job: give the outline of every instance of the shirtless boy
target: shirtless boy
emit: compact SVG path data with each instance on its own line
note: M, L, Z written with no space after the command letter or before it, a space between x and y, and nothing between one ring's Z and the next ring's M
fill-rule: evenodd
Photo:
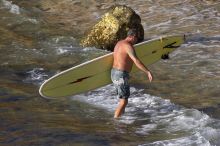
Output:
M111 79L117 91L118 96L120 100L118 106L115 111L114 118L118 118L119 117L124 113L126 105L127 105L129 96L130 96L130 87L128 82L129 78L129 73L131 70L134 63L140 70L141 70L146 74L150 82L151 82L153 78L151 73L145 65L140 61L136 55L133 45L137 42L137 37L136 30L134 29L130 29L127 34L127 37L123 40L119 41L116 45L114 49L113 58L114 58L113 65L111 72Z

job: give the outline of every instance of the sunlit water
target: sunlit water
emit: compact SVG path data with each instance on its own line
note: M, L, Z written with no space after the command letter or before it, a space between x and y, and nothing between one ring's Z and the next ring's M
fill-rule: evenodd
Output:
M220 2L204 0L199 1L189 0L180 1L174 0L117 1L74 1L75 11L69 19L73 19L70 24L74 23L72 27L53 24L52 22L57 16L48 15L53 11L39 9L36 2L32 1L28 2L0 0L0 76L0 145L117 145L164 146L199 146L220 145L220 102L219 98L220 76ZM187 34L187 42L170 55L170 60L164 60L149 66L154 75L154 81L150 84L142 73L132 74L131 82L132 86L131 90L132 94L125 114L118 120L113 120L113 114L118 102L112 84L90 92L63 99L51 100L40 97L38 90L41 83L56 73L73 66L105 54L109 52L93 48L81 48L78 41L86 29L92 26L111 5L116 3L129 5L141 16L145 32L145 39L175 34Z

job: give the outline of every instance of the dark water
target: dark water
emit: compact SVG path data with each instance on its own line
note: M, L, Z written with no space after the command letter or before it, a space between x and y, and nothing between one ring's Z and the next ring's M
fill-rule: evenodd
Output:
M199 146L220 145L220 102L219 98L220 76L220 2L212 0L186 0L182 1L172 0L164 1L160 0L116 1L64 1L50 0L46 1L0 0L0 77L0 145L86 145L90 146L105 145L114 145L167 146ZM59 100L50 100L42 98L38 93L39 86L45 80L60 71L107 53L108 52L92 48L83 48L79 47L79 41L85 31L94 24L111 5L116 3L130 5L141 17L145 32L145 39L175 34L188 34L187 42L170 55L171 60L163 60L149 67L154 75L154 83L149 83L141 72L132 75L132 93L126 113L121 119L117 120L112 119L117 102L112 85L83 94Z

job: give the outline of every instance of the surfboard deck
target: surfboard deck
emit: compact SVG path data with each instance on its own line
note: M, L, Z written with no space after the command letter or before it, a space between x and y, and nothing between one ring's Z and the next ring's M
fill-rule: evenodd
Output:
M112 66L113 60L113 53L110 53L103 56L96 58L92 60L73 67L57 74L52 77L44 82L41 86L39 90L40 95L47 98L57 98L70 96L85 92L107 85L111 83L110 74ZM165 57L170 53L180 46L185 40L185 36L180 35L178 36L169 36L151 40L147 41L134 45L138 58L147 66L156 62ZM134 64L131 72L138 71Z

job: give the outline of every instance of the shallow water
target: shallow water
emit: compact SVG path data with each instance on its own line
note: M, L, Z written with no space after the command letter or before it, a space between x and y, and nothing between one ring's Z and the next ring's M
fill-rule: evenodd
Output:
M154 145L161 146L165 145L176 146L199 146L220 145L220 99L219 85L220 81L220 33L219 29L220 21L220 3L216 1L200 0L202 1L188 0L180 1L174 0L164 1L160 0L114 1L36 1L0 0L0 76L0 145L118 145L132 145L149 146ZM92 26L111 5L116 3L130 5L141 17L145 32L145 40L165 35L180 34L187 34L187 42L170 55L170 60L164 60L149 66L154 75L154 81L150 84L141 71L132 75L132 95L125 115L118 120L112 119L114 110L117 105L114 89L111 85L83 94L59 100L50 100L42 98L38 93L38 88L42 82L56 73L73 66L102 55L109 52L92 48L81 48L78 43L85 30ZM70 7L65 7L65 3L69 3Z

